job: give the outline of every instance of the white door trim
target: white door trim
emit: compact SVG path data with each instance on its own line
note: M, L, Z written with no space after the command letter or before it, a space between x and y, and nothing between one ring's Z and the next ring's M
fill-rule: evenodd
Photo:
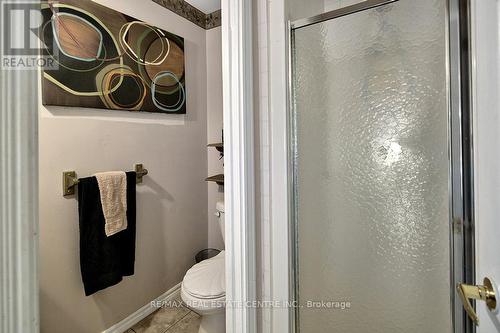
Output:
M500 213L498 190L500 184L500 152L498 148L500 141L500 99L498 93L500 86L500 73L498 28L500 24L500 3L496 0L471 0L470 22L471 26L472 72L472 99L474 143L474 185L475 225L476 241L475 246L476 274L476 283L481 284L484 277L492 278L499 293L500 269L498 258L500 231L498 220ZM498 309L491 313L483 302L477 302L476 309L480 320L480 324L476 331L480 333L500 332L500 314Z
M0 332L12 332L35 333L39 331L38 288L38 274L37 270L38 254L38 96L38 70L1 70L0 79L1 104L0 111L0 302ZM22 28L11 31L15 40L24 40L24 22L11 22Z
M288 133L287 126L288 122L287 107L288 83L286 79L288 75L288 48L287 37L288 33L286 3L282 0L268 2L269 18L268 28L269 34L269 83L270 149L271 161L270 165L271 191L271 227L270 244L271 285L270 295L272 300L287 305L291 298L290 273L292 268L289 261L292 256L289 244L289 207L288 186L289 182L288 169ZM274 333L285 333L292 332L291 317L291 309L284 306L272 308L271 317L271 322L263 325L270 325L270 331Z
M228 301L226 311L226 325L228 333L256 333L256 310L247 303L256 299L255 234L255 196L253 102L252 13L252 2L244 0L222 0L222 46L223 68L223 103L225 155L225 177L226 255L226 300Z

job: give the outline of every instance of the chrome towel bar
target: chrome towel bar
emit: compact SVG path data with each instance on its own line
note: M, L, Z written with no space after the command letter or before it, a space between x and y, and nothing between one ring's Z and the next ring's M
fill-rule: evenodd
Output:
M75 171L64 171L63 174L63 196L69 196L75 194L75 187L80 182ZM134 170L136 173L136 183L142 183L143 177L148 174L148 170L143 167L143 164L134 164Z

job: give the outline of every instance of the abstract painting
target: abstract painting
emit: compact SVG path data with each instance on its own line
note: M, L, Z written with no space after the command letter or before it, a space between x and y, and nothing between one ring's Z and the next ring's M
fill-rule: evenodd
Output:
M54 59L58 68L46 68L43 73L42 100L44 105L54 105L168 113L186 113L186 100L184 46L183 38L88 0L69 0L43 4L42 8L43 22L40 31L40 36L44 46L44 53Z

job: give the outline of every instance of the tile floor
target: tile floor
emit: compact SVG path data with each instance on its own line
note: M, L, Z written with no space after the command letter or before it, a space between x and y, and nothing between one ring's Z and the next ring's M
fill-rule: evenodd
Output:
M174 302L179 306L163 307L153 313L138 323L126 332L124 333L197 333L198 331L201 318L198 314L183 306L180 301Z

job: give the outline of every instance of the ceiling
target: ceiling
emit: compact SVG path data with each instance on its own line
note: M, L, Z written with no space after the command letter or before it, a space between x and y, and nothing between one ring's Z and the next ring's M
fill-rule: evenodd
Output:
M221 9L221 0L184 0L193 6L200 10L206 14L208 14L218 10Z

